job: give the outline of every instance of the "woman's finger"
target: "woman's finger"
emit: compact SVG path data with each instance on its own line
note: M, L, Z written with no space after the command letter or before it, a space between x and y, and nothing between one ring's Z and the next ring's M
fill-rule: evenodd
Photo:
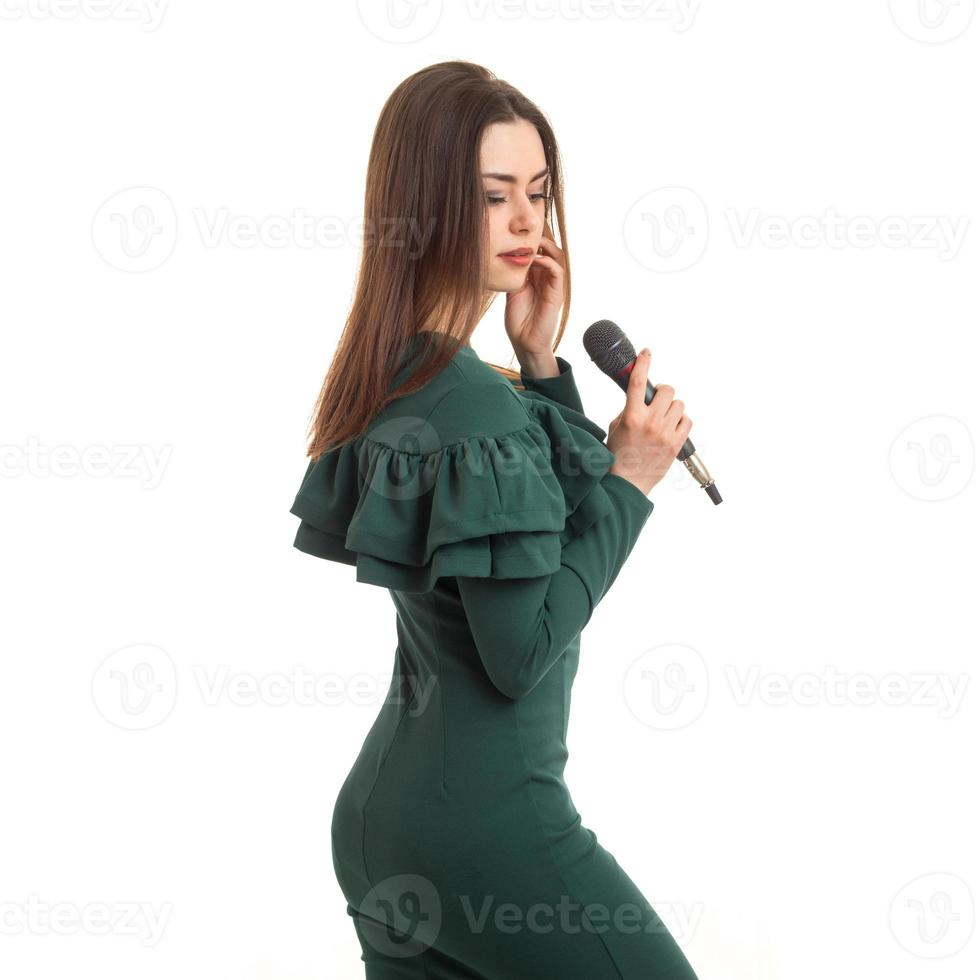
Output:
M543 268L550 274L552 278L560 282L564 281L564 266L550 256L542 254L534 254L532 260L532 265Z
M545 257L551 258L554 261L564 270L564 256L562 251L554 242L545 242L543 239L541 246L543 250L542 253L534 253L534 258L536 262Z
M645 404L646 388L651 360L651 353L645 348L636 356L627 384L627 406L639 410L639 406Z

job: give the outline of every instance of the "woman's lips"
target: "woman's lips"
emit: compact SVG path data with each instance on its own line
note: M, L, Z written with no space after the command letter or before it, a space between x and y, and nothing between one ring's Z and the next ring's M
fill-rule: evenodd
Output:
M533 253L527 253L523 254L501 254L499 257L508 262L514 265L521 266L526 266L530 264L533 257Z

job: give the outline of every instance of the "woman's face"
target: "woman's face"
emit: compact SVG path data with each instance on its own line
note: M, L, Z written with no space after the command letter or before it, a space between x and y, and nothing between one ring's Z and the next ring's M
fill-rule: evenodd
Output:
M545 196L549 188L544 151L537 129L525 119L513 122L492 124L485 131L481 146L480 165L488 219L489 237L485 285L488 290L507 292L521 289L533 260L528 257L522 264L503 258L500 254L517 249L527 249L534 255L542 238L545 219Z

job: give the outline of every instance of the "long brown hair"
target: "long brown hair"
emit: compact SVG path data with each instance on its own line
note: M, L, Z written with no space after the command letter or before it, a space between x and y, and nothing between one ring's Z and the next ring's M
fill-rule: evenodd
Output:
M446 366L460 345L466 342L496 296L483 283L488 220L480 169L480 146L486 126L524 119L537 127L550 173L550 191L545 201L546 219L557 218L556 240L565 256L565 297L554 349L558 346L568 318L571 292L570 262L567 249L560 156L552 128L539 108L511 85L495 77L488 69L468 61L452 60L427 66L402 81L386 100L375 129L367 169L364 210L365 236L351 309L315 405L307 454L312 459L355 438L388 402L421 387ZM443 332L450 343L436 343L439 334L424 337L415 369L397 389L390 388L402 354L419 329ZM514 383L520 380L519 371L486 362Z

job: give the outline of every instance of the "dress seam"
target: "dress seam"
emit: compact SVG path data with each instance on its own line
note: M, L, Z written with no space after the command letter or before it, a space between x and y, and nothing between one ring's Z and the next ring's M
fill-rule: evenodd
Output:
M513 436L528 430L535 421L533 418L529 417L527 422L518 428L494 435L480 433L464 437L453 442L442 443L438 448L427 452L414 452L410 450L397 449L384 442L373 438L366 434L357 437L359 441L371 444L405 456L433 456L455 446L474 441L476 439L488 439L495 440ZM424 421L428 423L428 415Z
M401 727L411 707L411 701L409 701L399 718L380 762L376 769L371 787L361 808L361 819L362 825L361 832L361 856L365 878L372 890L376 887L373 878L368 869L367 848L366 838L367 834L368 809L386 763L387 759L391 752ZM395 648L399 653L400 660L400 645Z
M440 686L442 675L442 661L439 636L440 632L438 616L434 614L435 599L434 590L426 594L426 612L435 641L433 645L433 650L436 663L436 683ZM446 756L447 734L445 704L441 690L439 699L442 737L442 767L441 782L445 800L449 798L449 793L446 784L447 760Z
M538 804L533 791L533 787L528 783L528 794L538 820L538 826L546 842L555 869L571 898L571 889L561 867L561 863L554 852L550 836L545 829ZM519 708L514 710L515 726L523 760L527 771L531 770L530 761L527 756L518 713ZM595 932L607 954L612 965L621 980L625 979L609 947L601 933ZM595 927L595 924L583 907L583 913Z

